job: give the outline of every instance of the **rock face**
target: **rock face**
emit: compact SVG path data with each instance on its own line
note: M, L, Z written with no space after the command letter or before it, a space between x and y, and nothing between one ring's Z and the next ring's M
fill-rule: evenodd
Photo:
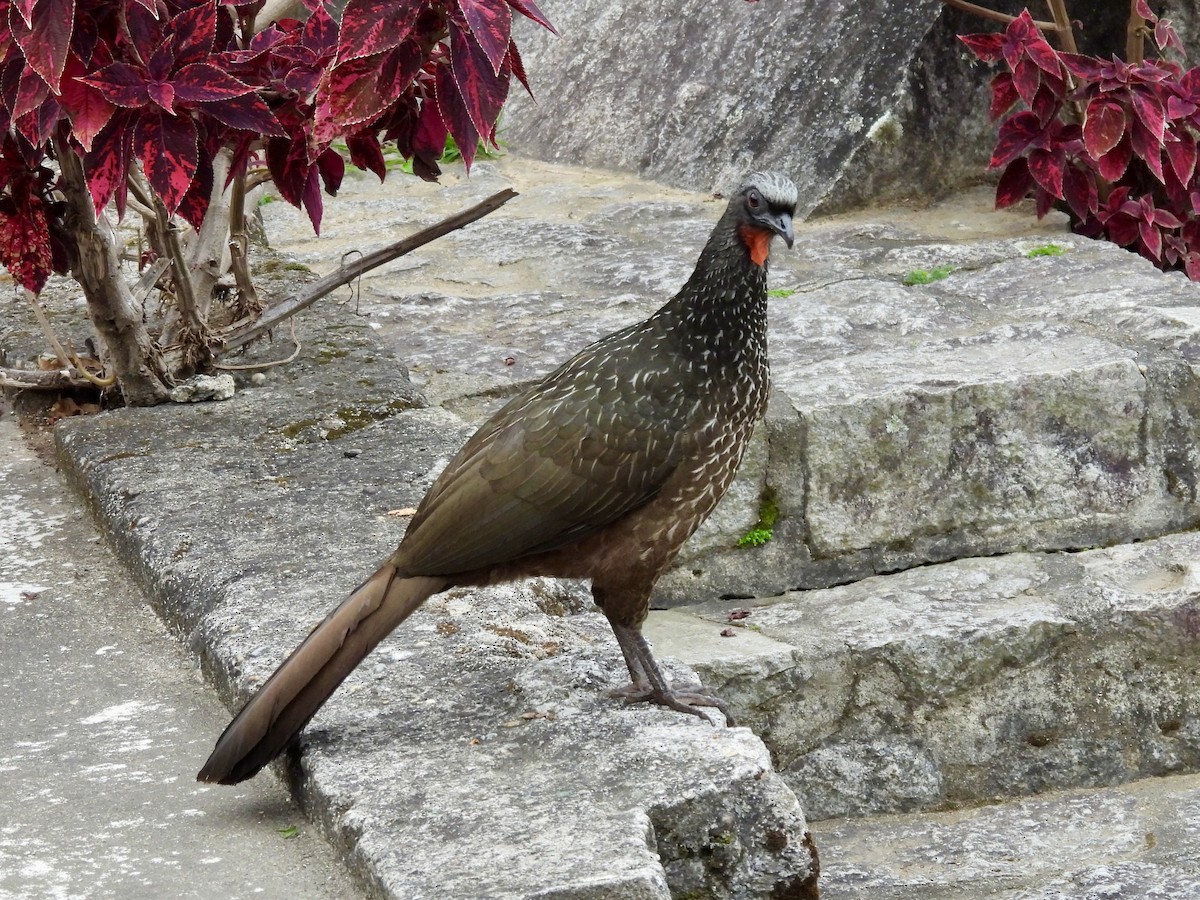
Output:
M926 202L981 181L996 140L996 124L988 120L989 81L996 69L979 63L957 39L958 34L994 31L1002 25L930 0L871 0L861 3L765 3L652 0L634 5L606 0L546 0L540 5L561 33L556 37L526 22L519 25L523 57L537 100L515 90L506 109L502 137L523 153L554 161L616 168L701 191L724 190L748 168L767 166L788 169L801 187L802 211L827 213L897 201ZM1106 57L1124 52L1128 6L1091 5L1080 13L1074 36L1081 52ZM1197 29L1194 4L1173 0L1154 8L1177 24L1185 46L1194 48ZM987 6L1014 16L1028 5L1020 0L996 0Z
M1019 554L964 560L860 581L850 585L743 603L731 621L728 601L655 613L648 632L658 650L693 664L707 684L720 685L735 716L761 734L812 819L943 808L1067 787L1116 784L1144 776L1196 771L1200 764L1200 691L1192 675L1200 666L1200 613L1194 561L1200 553L1200 537L1190 534L1076 554Z
M503 137L523 152L558 161L614 167L701 190L725 189L748 169L763 165L787 169L801 186L802 214L900 198L934 196L980 177L994 129L986 122L986 74L967 60L936 0L874 0L864 3L711 3L704 0L659 0L631 5L606 0L548 1L541 5L561 36L523 28L521 47L538 101L514 93L505 115Z

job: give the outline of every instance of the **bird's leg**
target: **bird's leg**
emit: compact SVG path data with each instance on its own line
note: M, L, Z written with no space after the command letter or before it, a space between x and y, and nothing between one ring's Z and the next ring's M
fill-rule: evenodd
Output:
M721 699L702 690L700 685L683 689L672 689L655 661L650 648L639 627L623 625L610 620L615 635L623 653L633 681L631 685L613 692L627 703L651 702L705 719L712 724L712 720L700 707L712 707L718 709L725 717L728 725L733 725L733 718Z

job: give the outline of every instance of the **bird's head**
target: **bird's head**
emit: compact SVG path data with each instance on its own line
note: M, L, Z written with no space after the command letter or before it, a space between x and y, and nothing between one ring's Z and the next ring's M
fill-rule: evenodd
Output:
M787 176L773 172L756 172L744 178L731 202L731 206L736 210L739 236L746 246L754 263L761 266L766 264L771 239L778 234L790 249L794 244L793 219L798 199L798 188Z

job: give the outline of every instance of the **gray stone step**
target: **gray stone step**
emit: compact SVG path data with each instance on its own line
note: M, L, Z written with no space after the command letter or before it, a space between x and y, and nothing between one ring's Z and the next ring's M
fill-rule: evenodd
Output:
M816 875L803 812L758 738L747 728L721 728L669 710L625 706L604 693L628 680L609 626L579 585L542 581L494 589L449 592L432 599L353 673L305 731L301 750L277 765L299 800L373 895L397 898L625 898L805 896ZM421 395L361 322L333 304L299 322L300 359L223 403L118 410L62 422L56 431L61 463L95 511L122 558L139 574L163 617L191 646L231 707L244 700L324 615L391 552L408 522L398 511L415 504L464 438L462 420L438 408L422 408ZM191 779L212 744L206 742L177 777ZM672 677L695 680L694 674L671 665ZM264 345L250 354L273 357L278 349ZM240 801L227 791L232 816Z
M1200 778L1191 775L1139 781L1122 787L1054 793L1037 798L957 812L826 821L812 827L822 858L821 897L825 900L1042 900L1053 897L1083 900L1137 900L1141 898L1200 898Z
M672 605L707 596L765 596L796 588L821 587L931 562L1005 552L1088 548L1165 534L1200 523L1200 458L1195 451L1200 389L1192 364L1200 334L1200 287L1179 275L1164 275L1122 248L1069 235L1060 216L1037 222L1028 210L995 213L988 188L927 210L880 210L806 223L798 229L796 250L775 249L771 286L790 295L773 299L770 316L775 396L735 488L660 586L658 602ZM305 217L277 202L263 209L280 249L325 272L350 248L367 251L510 184L523 193L498 213L362 280L358 305L436 401L475 421L516 385L548 371L588 341L650 313L684 281L722 202L626 177L508 158L478 165L469 182L450 171L444 188L398 179L380 188L373 178L350 179L315 240ZM772 542L753 550L737 546L758 519L766 497L779 512ZM952 266L950 277L922 287L902 284L906 272ZM1028 253L1051 242L1062 254L1029 258ZM364 236L368 216L379 230Z
M744 602L717 601L652 613L647 632L658 651L689 664L730 702L734 717L761 735L812 819L947 808L1069 787L1111 785L1146 776L1195 771L1200 765L1200 575L1200 535L1191 533L1079 553L1016 554L954 561L836 587Z

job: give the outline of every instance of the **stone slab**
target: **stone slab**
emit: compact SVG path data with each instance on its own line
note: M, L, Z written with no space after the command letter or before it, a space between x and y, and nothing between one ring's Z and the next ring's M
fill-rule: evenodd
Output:
M796 797L773 770L765 745L746 728L722 728L670 711L623 706L603 693L627 679L608 625L578 585L537 582L506 588L453 592L436 597L358 669L307 729L302 750L278 766L305 808L373 893L396 898L500 897L663 898L695 892L711 897L808 896L816 859ZM123 558L141 575L165 620L193 649L231 706L244 699L327 612L395 546L408 520L400 511L414 505L465 437L463 421L443 410L423 408L413 386L360 321L331 305L305 321L302 359L222 403L123 410L62 422L56 431L62 463L91 505ZM181 775L189 778L204 760L205 746ZM689 671L671 667L676 678L695 678Z
M824 900L969 900L1041 900L1052 897L1085 900L1200 897L1200 782L1195 775L1143 780L1115 788L1052 793L1036 798L956 812L827 821L813 825L823 853L822 894Z
M646 630L658 651L690 664L729 700L734 717L760 733L812 819L971 805L1067 787L1112 785L1147 776L1195 771L1200 764L1200 660L1197 559L1200 536L1190 533L1082 553L1020 554L957 561L768 600L710 603L653 613Z

